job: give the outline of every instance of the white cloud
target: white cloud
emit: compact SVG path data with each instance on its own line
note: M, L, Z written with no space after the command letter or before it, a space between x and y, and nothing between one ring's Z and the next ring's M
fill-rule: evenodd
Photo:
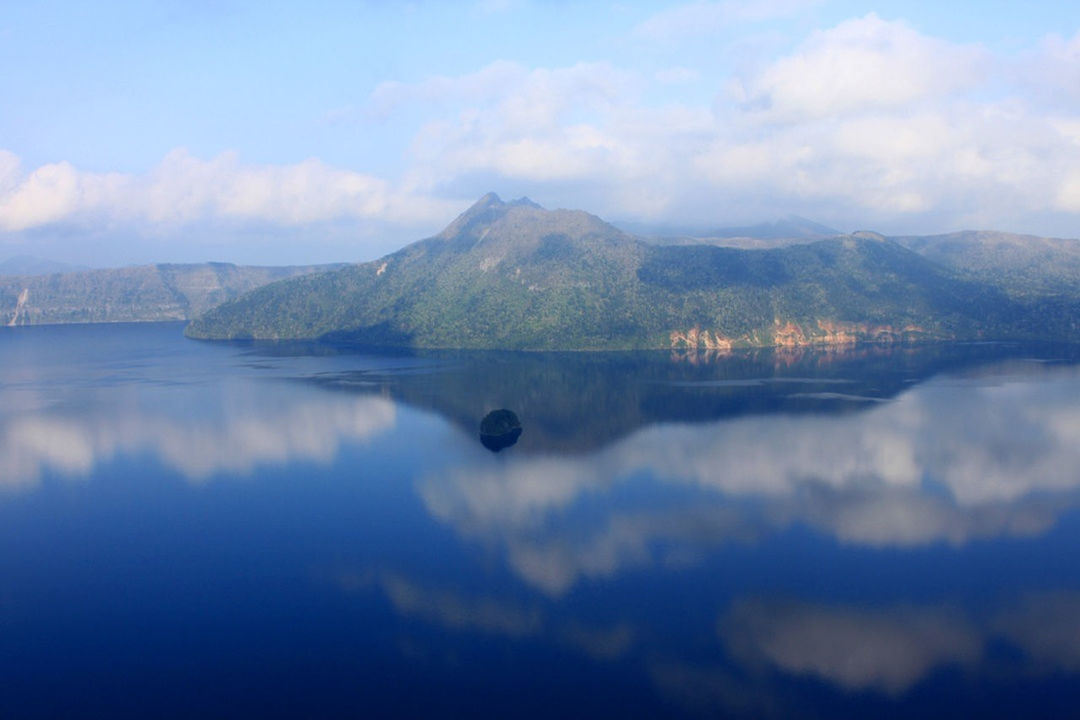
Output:
M808 118L823 117L870 109L908 107L913 103L929 98L946 96L973 86L982 78L985 53L977 47L956 45L921 34L901 22L883 20L873 13L862 18L846 21L831 29L814 33L795 53L781 58L743 85L740 99L747 108L775 118L804 123Z
M1080 212L1080 172L1072 171L1064 179L1056 197L1058 207L1069 212Z
M152 230L205 221L301 228L322 221L345 220L430 228L449 222L471 197L488 190L530 194L546 205L581 207L613 219L654 219L676 222L752 221L793 211L845 228L864 225L889 231L946 230L968 225L1052 234L1070 233L1069 214L1080 213L1080 95L1080 36L1050 38L1018 57L996 56L978 45L957 44L923 33L908 24L869 14L813 33L784 55L728 73L686 63L667 68L623 67L605 61L539 68L502 60L459 75L437 75L415 82L385 82L373 89L357 118L402 126L410 138L398 181L335 166L317 158L286 165L249 164L230 152L206 160L177 149L146 175L90 173L63 162L20 171L17 157L0 151L0 231L14 232L62 223ZM792 3L697 2L661 13L637 29L642 37L666 36L795 11L804 3ZM705 86L716 91L712 103L702 100ZM1045 224L1017 228L1020 218Z
M501 61L457 77L438 76L415 84L384 84L371 95L370 108L379 115L421 111L422 120L413 139L411 178L436 192L474 186L483 177L494 188L508 182L556 205L583 206L608 217L717 220L738 212L748 219L789 211L893 228L914 222L944 230L968 222L1011 229L1017 217L1080 211L1078 116L1068 109L1047 115L1023 85L997 87L1016 75L998 71L1008 63L978 46L954 44L871 14L810 35L799 47L763 66L714 83L728 88L711 108L690 102L650 103L653 95L668 97L683 84L699 86L701 69L683 67L637 74L601 62L546 70ZM736 12L729 3L696 3L671 11L695 24ZM1072 55L1063 49L1039 55L1064 64Z
M947 214L986 213L987 222L1001 222L1019 213L1068 208L1072 197L1066 184L1080 156L1080 149L1047 119L1030 114L1010 103L977 105L959 103L904 113L874 112L804 124L746 128L717 139L694 160L697 169L711 184L727 186L757 198L767 194L824 206L845 202L885 217L934 212Z
M129 180L118 174L82 173L66 162L43 165L22 178L17 175L18 163L10 161L4 188L0 190L0 230L20 230L65 221L90 208L106 208L118 197L123 195L130 184Z
M20 174L18 160L11 152L0 153L0 230L17 231L59 223L105 222L150 227L174 227L206 220L258 222L292 226L342 219L380 220L409 226L440 221L460 209L460 203L448 203L370 175L333 167L313 158L292 165L256 165L243 163L235 153L224 153L206 161L180 149L172 151L146 175L84 172L67 163L46 164L26 174Z
M1053 105L1069 108L1075 108L1074 103L1080 99L1080 30L1069 39L1056 34L1048 35L1028 57L1018 73L1020 82L1040 92L1043 100Z
M371 97L373 110L381 113L410 101L446 107L440 118L425 123L413 141L413 165L429 184L437 184L474 171L492 171L505 177L547 181L592 178L599 169L618 170L621 175L632 169L632 152L603 127L627 109L627 99L636 97L636 78L605 64L580 64L565 68L531 70L512 63L496 62L474 73L455 78L438 77L410 86L398 84L379 86Z

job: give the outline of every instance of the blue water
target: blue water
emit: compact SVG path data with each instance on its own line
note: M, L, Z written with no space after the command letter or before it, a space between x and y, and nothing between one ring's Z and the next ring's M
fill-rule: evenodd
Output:
M178 324L10 328L0 330L0 717L664 716L809 717L1073 716L1080 691L1080 356L1078 348L1002 344L702 354L389 353L309 344L214 344L185 340ZM523 428L518 442L495 454L479 442L480 420L499 407L514 411Z

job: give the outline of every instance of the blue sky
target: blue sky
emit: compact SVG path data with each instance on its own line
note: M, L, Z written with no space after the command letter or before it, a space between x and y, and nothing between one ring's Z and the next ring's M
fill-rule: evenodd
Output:
M1080 237L1080 3L842 2L803 0L575 3L498 0L400 3L252 3L238 2L26 3L0 2L0 136L0 256L28 254L95 265L210 259L270 263L369 259L436 231L488 189L510 198L525 194L548 207L581 207L613 220L689 225L743 224L796 212L836 227L913 234L975 227Z

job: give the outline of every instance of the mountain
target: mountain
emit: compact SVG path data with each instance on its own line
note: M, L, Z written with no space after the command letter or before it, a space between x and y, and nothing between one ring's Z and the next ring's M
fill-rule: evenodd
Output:
M620 223L619 227L629 232L634 232L650 243L662 245L692 245L703 244L746 249L767 249L808 242L843 235L840 231L796 215L789 215L779 220L747 226L708 228L687 228L672 226L652 226L634 223Z
M1017 299L1004 288L939 264L895 242L870 234L844 236L768 250L743 250L705 245L663 246L647 243L583 211L546 210L525 199L508 203L489 193L439 233L371 263L270 284L209 311L187 327L189 337L213 339L323 339L389 346L526 349L700 348L718 350L744 345L792 345L964 338L1080 337L1080 299L1065 297Z
M708 237L721 238L750 238L766 240L795 239L809 240L814 239L821 239L843 235L840 231L796 215L790 215L780 220L748 226L715 228L704 234Z
M894 241L938 263L978 280L999 285L1015 295L1048 294L1076 294L1080 289L1080 240L1051 238L987 231L966 231L948 234L916 237L894 237Z
M648 246L584 211L546 210L525 199L508 203L489 193L440 233L374 262L359 265L322 277L277 284L238 299L219 312L209 312L187 328L192 337L311 338L329 336L385 345L492 347L550 347L554 338L565 347L608 347L609 322L630 322L635 311L620 306L637 301L626 292ZM608 322L595 322L598 317L610 318Z
M20 255L12 257L0 262L0 276L21 275L36 275L67 272L75 272L89 269L85 267L44 259L28 255Z
M8 325L44 324L87 322L134 322L190 319L227 300L274 281L314 272L337 269L342 265L274 267L239 266L225 263L161 264L54 274L0 277L0 323Z

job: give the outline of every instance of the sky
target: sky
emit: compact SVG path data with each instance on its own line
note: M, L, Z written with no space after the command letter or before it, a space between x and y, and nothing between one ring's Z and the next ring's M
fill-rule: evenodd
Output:
M920 234L979 228L1080 238L1080 2L856 2L845 0L732 0L680 2L566 2L559 0L464 0L456 2L243 2L199 0L84 3L0 0L0 205L0 258L23 254L93 266L212 260L264 264L369 260L436 232L488 190L508 199L526 195L546 207L583 208L610 221L704 228L769 221L794 213L845 231L871 229L890 234Z

